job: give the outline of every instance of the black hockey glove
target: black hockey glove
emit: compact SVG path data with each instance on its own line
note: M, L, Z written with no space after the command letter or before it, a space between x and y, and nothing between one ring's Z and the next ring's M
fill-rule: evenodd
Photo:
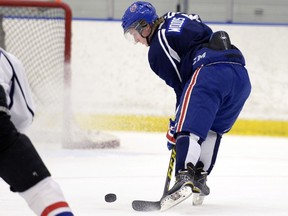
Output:
M7 101L5 91L2 85L0 85L0 113L3 112L8 113L9 110L8 109Z

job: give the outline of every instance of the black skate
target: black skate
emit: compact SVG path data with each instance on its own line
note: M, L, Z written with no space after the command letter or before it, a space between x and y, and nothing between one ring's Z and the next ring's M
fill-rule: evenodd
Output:
M203 170L204 164L200 161L199 161L196 166L196 169L193 182L195 187L198 187L196 188L200 189L200 193L196 194L193 195L193 205L202 205L205 197L206 196L210 194L210 188L206 185L207 177L208 173L207 172Z
M193 180L195 172L195 169L192 163L188 163L190 164L187 164L187 170L179 171L176 175L176 181L174 185L168 192L166 196L161 199L161 211L164 211L176 205L190 197L193 193L198 193L202 192L198 188L194 186Z

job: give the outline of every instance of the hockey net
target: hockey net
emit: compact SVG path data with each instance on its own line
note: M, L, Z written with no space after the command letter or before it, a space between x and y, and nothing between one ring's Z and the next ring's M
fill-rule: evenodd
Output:
M19 58L24 66L31 89L36 108L36 112L34 122L28 132L31 139L36 142L61 142L64 148L113 148L119 146L120 142L116 137L110 134L98 131L94 132L81 129L75 122L71 106L71 70L70 66L71 54L71 35L72 13L70 7L66 4L62 2L40 1L10 1L0 0L0 42L1 47L10 52Z

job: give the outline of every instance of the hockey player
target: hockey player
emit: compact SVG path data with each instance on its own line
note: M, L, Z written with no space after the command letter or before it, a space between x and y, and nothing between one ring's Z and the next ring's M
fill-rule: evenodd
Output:
M27 80L21 63L16 57L0 48L0 176L10 187L11 191L19 193L25 200L33 212L39 216L73 216L72 212L66 201L62 192L59 186L52 178L48 170L35 149L29 138L23 132L32 122L34 114L34 108Z
M213 33L209 26L203 23L197 14L186 14L178 12L169 12L159 18L155 9L149 2L138 1L130 5L122 17L122 25L125 37L149 47L148 58L151 69L171 87L173 88L176 94L176 110L175 119L170 121L170 129L167 133L169 150L175 143L176 153L175 184L161 200L162 210L169 208L181 202L194 193L194 205L202 204L204 197L210 193L210 189L206 184L207 178L214 166L222 135L231 129L251 91L251 86L242 53L230 42L229 35L223 31Z

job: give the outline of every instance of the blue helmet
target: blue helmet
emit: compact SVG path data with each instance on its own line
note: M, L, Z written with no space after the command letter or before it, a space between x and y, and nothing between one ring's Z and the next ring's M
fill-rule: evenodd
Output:
M131 5L128 8L122 18L122 27L124 31L124 32L136 22L141 20L145 20L148 24L150 24L155 21L158 17L158 16L156 13L156 9L148 2L140 1L136 1L138 2L135 2Z

